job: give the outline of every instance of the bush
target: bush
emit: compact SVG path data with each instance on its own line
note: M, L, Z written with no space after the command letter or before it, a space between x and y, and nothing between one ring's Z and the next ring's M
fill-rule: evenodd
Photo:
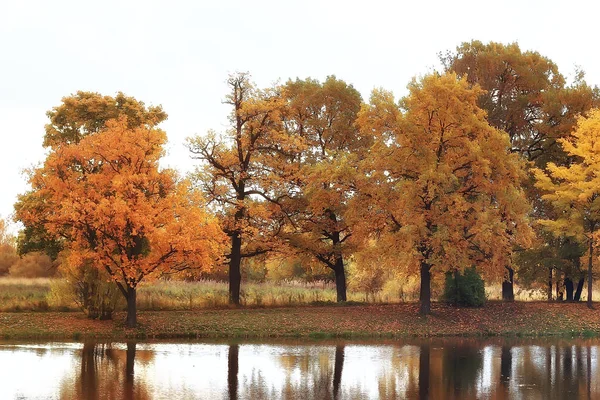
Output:
M484 282L474 266L466 269L462 275L460 271L446 272L446 277L444 291L442 297L443 301L459 306L476 307L482 307L485 301L485 289Z
M15 262L9 269L9 275L12 277L33 278L50 277L55 274L56 268L49 256L40 252L33 252L24 255Z
M112 315L115 309L124 306L123 296L114 282L110 281L107 273L101 271L93 266L87 264L82 267L74 267L63 263L59 268L59 271L68 284L59 284L51 286L50 298L53 304L57 303L73 301L84 311L89 318L94 319L112 319Z

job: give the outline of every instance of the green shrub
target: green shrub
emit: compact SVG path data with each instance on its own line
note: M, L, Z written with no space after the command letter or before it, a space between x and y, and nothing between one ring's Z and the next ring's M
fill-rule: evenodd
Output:
M479 307L483 305L485 301L485 290L484 281L474 267L466 268L463 274L458 271L446 273L446 277L444 291L442 296L442 300L448 303L460 306L475 307Z

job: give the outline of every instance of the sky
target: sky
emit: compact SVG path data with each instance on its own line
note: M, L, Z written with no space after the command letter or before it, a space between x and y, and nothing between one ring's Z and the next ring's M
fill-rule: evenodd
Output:
M42 145L47 110L60 104L61 98L81 90L113 95L120 91L152 105L162 105L170 117L161 126L170 138L162 164L189 173L195 166L184 144L186 137L205 134L209 129L223 132L227 127L228 108L221 103L227 93L226 76L237 71L250 72L257 85L263 88L289 79L312 77L323 81L328 75L335 75L356 87L367 101L373 88L383 87L402 97L411 79L439 69L438 53L454 49L462 42L473 40L519 43L521 49L537 51L557 63L561 72L569 78L578 66L585 71L588 83L600 86L600 55L597 49L597 17L600 7L596 1L567 1L510 0L489 2L481 1L380 1L297 0L125 1L1 0L0 8L0 217L10 217L18 194L27 191L27 179L23 171L43 161L45 152Z

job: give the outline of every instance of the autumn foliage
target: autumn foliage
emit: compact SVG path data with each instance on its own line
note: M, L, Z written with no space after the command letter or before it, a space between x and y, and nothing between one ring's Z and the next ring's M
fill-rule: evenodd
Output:
M431 313L432 278L465 271L481 274L487 282L503 282L504 299L514 299L513 280L520 275L530 281L548 278L548 297L552 299L553 272L561 269L566 287L577 274L579 294L584 280L578 275L582 244L586 244L588 260L588 301L591 306L593 256L600 240L600 184L597 180L600 136L600 91L587 85L580 70L570 85L551 60L533 51L521 51L518 45L471 41L440 58L445 69L411 81L406 97L398 100L385 89L374 90L367 104L353 86L331 75L322 82L308 77L265 88L257 87L246 72L229 76L225 102L230 108L228 127L222 132L213 131L187 139L187 146L198 167L187 179L181 179L175 171L158 167L167 136L158 126L167 116L160 106L149 106L119 92L115 97L83 92L64 98L62 104L49 111L44 144L49 152L44 164L30 172L31 191L21 196L15 206L17 219L25 225L16 244L19 254L43 251L53 260L59 255L74 276L109 277L128 302L127 325L136 326L136 288L143 281L184 271L187 279L203 277L216 267L221 277L227 268L229 303L243 304L242 277L272 268L276 277L323 276L335 281L337 301L346 301L348 263L352 263L350 283L374 296L389 280L411 279L420 281L420 313ZM7 272L8 251L0 253L0 273ZM1 239L2 249L15 248Z
M90 265L105 270L128 301L128 326L135 326L135 289L142 280L155 278L161 274L184 268L210 268L218 259L221 232L213 217L204 210L202 196L185 181L179 181L172 170L159 170L158 163L167 136L161 130L147 127L129 128L126 117L107 121L105 128L74 143L60 146L49 154L43 166L32 173L30 180L36 197L52 207L43 216L45 229L54 237L64 238L69 265ZM26 223L38 219L39 215L24 210L20 216Z

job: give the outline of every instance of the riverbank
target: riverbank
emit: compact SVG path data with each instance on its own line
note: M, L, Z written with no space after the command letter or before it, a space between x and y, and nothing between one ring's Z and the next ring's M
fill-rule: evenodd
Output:
M114 321L89 320L81 312L0 312L0 339L70 339L103 338L107 339L230 338L394 338L460 336L600 336L600 304L595 305L595 310L588 309L584 303L566 303L520 302L512 303L490 302L481 308L456 308L437 303L432 304L432 315L423 318L417 315L418 305L414 303L382 305L333 305L266 308L217 309L197 311L145 311L138 314L139 325L138 329L126 329L123 324L125 313L116 313Z

